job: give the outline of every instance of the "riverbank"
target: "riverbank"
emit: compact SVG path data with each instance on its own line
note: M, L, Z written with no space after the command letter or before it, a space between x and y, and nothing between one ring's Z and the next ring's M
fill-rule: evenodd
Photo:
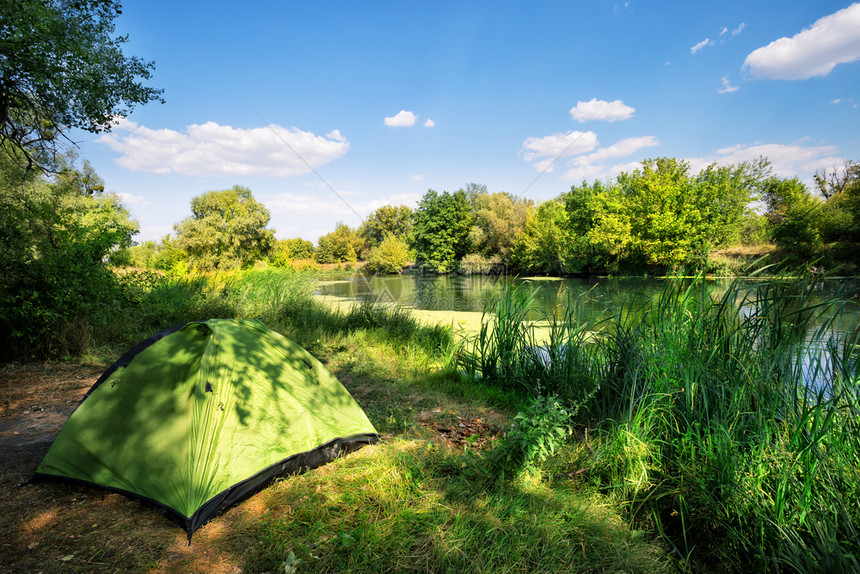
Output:
M301 564L297 571L445 571L472 572L663 571L675 568L743 572L744 567L802 569L824 556L835 564L849 564L856 554L858 516L850 501L860 499L858 397L857 319L839 342L840 355L809 364L797 363L796 343L834 307L820 302L816 280L762 282L747 303L755 312L737 313L738 292L724 287L717 297L687 281L665 282L661 294L640 300L636 312L616 310L596 340L589 339L589 319L573 308L557 313L545 355L534 351L526 312L529 298L504 290L475 335L475 311L458 334L436 320L458 322L457 315L418 317L401 308L317 299L317 275L269 270L220 275L129 280L133 302L106 332L114 339L90 347L90 359L0 368L0 452L7 453L0 479L2 494L0 564L12 571L67 571L270 572ZM37 484L13 487L31 473L66 414L103 368L139 339L175 323L214 317L255 317L306 347L329 367L358 401L385 440L308 474L283 479L205 525L185 549L184 533L152 511L115 495L80 486ZM803 380L808 366L832 378L823 395L804 394Z
M202 526L188 547L185 532L151 509L116 494L80 485L39 483L16 486L30 476L66 417L107 364L69 361L3 366L0 372L0 572L195 572L199 573L456 571L473 572L667 571L668 559L655 537L630 528L614 504L585 485L575 471L561 463L549 471L498 482L488 480L482 465L483 453L493 448L525 401L521 396L478 385L466 386L455 372L446 369L444 334L400 317L370 310L337 316L314 304L297 278L250 276L229 284L227 292L182 281L158 288L146 307L152 320L173 321L180 310L188 316L214 311L242 316L257 314L313 351L356 398L384 440L306 474L281 479ZM287 286L291 295L274 299ZM192 295L203 291L210 294L197 300Z

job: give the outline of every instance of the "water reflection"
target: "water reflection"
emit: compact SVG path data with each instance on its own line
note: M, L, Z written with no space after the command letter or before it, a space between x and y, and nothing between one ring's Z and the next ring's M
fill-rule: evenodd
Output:
M493 276L430 276L420 275L366 276L358 274L347 280L322 284L318 288L318 294L354 301L371 301L428 311L483 312L505 284L519 286L524 296L530 297L532 311L527 319L538 320L576 298L581 320L589 320L600 315L620 313L638 315L647 301L659 298L666 286L665 279L628 277L614 278L509 278ZM832 355L834 350L841 347L845 336L857 329L859 279L826 279L812 284L804 290L804 294L794 294L801 306L814 308L819 302L835 299L845 300L841 310L833 308L815 310L813 319L805 323L800 315L788 319L790 323L803 324L808 332L798 333L797 348L802 350L792 362L791 368L801 370L801 379L814 389L833 377ZM734 298L741 316L748 320L762 312L756 306L754 292L763 281L751 279L744 282L751 290L740 289ZM737 282L716 279L703 281L695 286L713 299L721 299L729 289L737 289ZM681 280L683 288L693 284L691 280ZM832 319L825 318L833 313Z
M501 285L507 283L520 286L526 296L531 296L533 307L550 313L557 305L567 303L569 297L583 297L583 311L589 314L629 307L634 303L658 296L664 287L664 279L630 277L610 278L605 277L583 278L502 278L495 276L429 276L417 274L382 276L368 276L357 274L347 280L320 284L318 294L356 301L375 301L423 310L441 310L483 312ZM816 296L824 299L860 288L860 281L853 279L828 280L815 283ZM712 296L721 297L732 284L731 280L716 279L703 281L703 288ZM750 280L751 286L757 282Z

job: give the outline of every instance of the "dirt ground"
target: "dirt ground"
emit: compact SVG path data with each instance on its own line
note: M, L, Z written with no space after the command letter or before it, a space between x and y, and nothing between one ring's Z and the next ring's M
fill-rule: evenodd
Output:
M185 531L152 509L119 495L92 487L52 481L28 482L64 423L106 367L102 365L54 362L32 365L0 365L0 573L109 572L192 572L220 574L240 574L242 548L230 548L229 523L254 510L259 503L252 498L225 512L223 520L213 520L195 532L192 546L188 546ZM434 408L417 414L415 422L431 440L456 448L484 447L500 434L502 415L462 416L445 415L445 409Z
M58 432L87 390L94 384L104 367L93 365L49 363L36 365L18 366L13 365L0 368L0 470L0 483L4 489L27 480L41 460Z
M193 546L187 546L184 531L151 509L117 494L86 486L51 481L27 483L65 421L106 366L69 363L48 363L35 365L9 365L0 367L0 573L101 572L192 572L235 573L242 571L213 550L218 528L207 524L195 534Z

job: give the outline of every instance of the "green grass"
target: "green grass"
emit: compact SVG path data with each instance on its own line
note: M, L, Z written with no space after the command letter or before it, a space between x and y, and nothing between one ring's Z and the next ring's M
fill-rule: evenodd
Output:
M462 365L472 376L500 387L525 386L528 392L557 396L580 409L579 422L591 438L586 453L582 445L569 447L564 455L572 466L586 466L590 484L624 506L631 521L660 534L682 569L728 571L856 571L860 565L860 365L860 319L848 293L822 301L815 297L817 278L808 276L789 280L737 281L721 295L709 295L702 281L667 280L664 291L652 300L637 300L593 324L579 321L574 300L559 314L564 323L536 361L533 335L526 320L529 302L515 293L502 293L490 325L464 346ZM583 333L593 330L600 334L586 338Z
M860 416L857 351L860 340L857 313L840 298L817 301L814 277L736 282L720 294L708 294L701 280L667 280L665 290L654 299L631 298L628 305L585 320L580 298L536 318L529 299L516 289L501 289L477 334L458 343L449 328L424 324L403 310L362 303L340 311L313 299L313 275L271 271L167 280L142 291L137 324L153 330L178 322L212 316L257 317L317 353L348 386L384 435L404 444L375 447L380 459L363 460L376 475L399 480L385 488L394 492L410 483L409 496L399 495L404 507L344 511L369 489L363 469L352 469L333 492L347 502L326 514L314 496L297 524L318 525L312 536L275 520L261 537L282 541L255 558L264 569L279 566L292 552L307 568L361 570L370 567L349 550L359 545L371 549L394 570L406 568L403 556L419 556L413 569L446 570L612 569L630 559L640 565L654 558L649 543L636 559L613 557L607 565L588 552L606 534L615 553L630 529L597 535L582 526L583 516L557 501L587 507L600 500L612 517L617 504L629 522L660 538L680 569L814 571L820 563L835 571L850 571L858 565L860 508ZM489 468L502 454L455 453L428 447L419 414L439 410L439 417L490 409L527 412L532 397L555 396L577 414L571 421L580 440L545 448L553 434L535 432L515 448L543 453L531 471L503 479L474 468ZM548 508L529 531L485 539L486 523L495 525L492 533L513 528L504 518L527 511L521 509ZM829 337L837 324L847 333L840 341ZM579 546L579 554L563 548L562 539ZM820 381L813 393L804 382L804 377ZM588 540L574 543L573 529ZM543 415L533 412L523 428ZM370 517L386 516L384 527ZM558 527L559 513L571 518ZM806 346L820 351L801 355Z
M428 441L396 439L375 446L309 474L280 482L263 493L265 507L272 509L263 518L248 515L233 543L242 546L253 540L245 565L249 571L277 571L291 554L300 564L299 571L318 572L653 572L666 570L659 547L647 543L640 532L630 531L613 510L596 499L565 487L550 487L540 481L510 483L503 488L489 488L468 466L474 460L462 454L439 448Z
M820 302L814 277L737 282L718 294L708 294L701 280L667 280L664 291L654 299L633 298L623 307L586 320L582 299L571 299L551 312L535 315L529 299L516 289L501 289L476 335L459 340L448 326L429 325L402 310L364 303L337 310L312 297L316 275L268 269L221 275L166 278L143 274L123 278L129 302L127 313L107 325L95 348L114 355L157 330L185 321L218 317L257 317L318 355L355 396L385 440L324 468L279 482L221 521L220 549L239 559L244 571L411 571L456 572L663 571L670 562L682 570L731 571L856 571L860 566L860 375L860 319L845 295ZM489 421L501 440L475 435L457 443L441 439L438 428L454 429L472 420Z
M128 310L130 317L111 324L111 339L99 341L103 354L118 353L147 335L173 324L213 317L255 317L297 341L321 358L357 399L383 437L384 441L309 473L281 480L198 532L201 543L247 572L332 572L576 572L660 572L668 569L665 551L650 533L631 529L618 511L619 506L579 480L552 446L533 456L530 472L495 473L484 449L492 449L497 459L506 452L504 442L492 440L509 424L517 410L527 410L532 393L473 378L456 367L459 348L450 327L426 324L405 311L365 303L340 311L313 299L315 275L275 270L176 278L141 275L124 278L133 303ZM461 444L442 438L440 428L456 431L465 422L484 429ZM541 471L544 463L557 469L549 475Z

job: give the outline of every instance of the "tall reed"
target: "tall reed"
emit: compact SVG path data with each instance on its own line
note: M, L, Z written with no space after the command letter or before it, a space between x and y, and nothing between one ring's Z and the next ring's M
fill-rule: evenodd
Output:
M563 325L546 318L552 327L548 345L535 346L525 307L527 300L502 293L491 324L504 330L499 336L488 326L465 349L463 367L495 385L518 385L533 393L565 395L572 400L594 395L580 417L592 427L594 458L590 478L627 505L633 518L659 530L683 566L713 564L730 571L815 571L821 563L832 571L854 571L860 551L860 396L858 311L847 302L849 293L822 299L816 295L820 278L809 276L791 280L737 280L717 294L702 280L668 280L659 296L647 300L635 299L603 320L588 323L578 320L575 303L562 314ZM512 359L499 351L503 342L512 350Z
M214 318L258 318L271 328L281 332L308 346L318 340L359 330L374 331L394 345L413 345L439 355L452 345L451 330L443 326L423 325L405 310L371 303L357 304L347 311L334 309L315 299L312 294L319 274L277 269L267 269L218 274L177 277L161 277L150 273L127 278L127 287L133 295L134 303L123 316L114 317L112 345L126 346L164 328L184 322Z
M579 319L585 315L582 309L586 296L571 297L550 312L533 308L535 292L528 294L523 286L508 285L498 290L485 308L479 332L462 342L455 364L474 379L479 379L488 384L520 391L532 396L554 395L570 403L582 404L595 390L601 366L596 360L594 345L590 344L593 331L598 328L601 318Z

